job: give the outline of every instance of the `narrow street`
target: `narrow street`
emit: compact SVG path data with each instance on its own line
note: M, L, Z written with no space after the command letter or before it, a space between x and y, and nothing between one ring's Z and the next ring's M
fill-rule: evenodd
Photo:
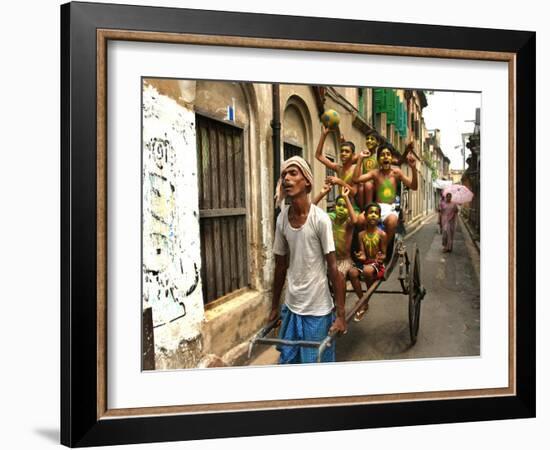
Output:
M418 339L413 347L410 342L408 323L408 295L374 294L371 298L369 311L360 323L350 322L348 334L337 341L337 361L353 361L479 355L480 342L479 280L471 255L478 259L477 250L473 247L464 227L459 222L455 236L453 253L442 253L441 236L437 231L437 220L434 216L416 232L406 238L407 247L411 249L413 242L419 247L421 259L421 280L427 292L422 303ZM395 270L389 280L382 285L381 289L387 290L400 289ZM346 301L347 307L352 307L357 299L355 293L348 293Z
M408 318L408 295L374 294L371 298L369 310L361 322L349 322L348 334L336 340L336 357L338 362L355 361L467 356L476 356L480 354L479 255L462 224L458 221L452 253L442 253L441 236L438 232L437 218L435 215L416 231L409 234L404 241L410 250L415 242L419 248L421 260L421 281L427 292L422 302L418 337L415 345L411 347ZM279 354L274 347L268 347L250 361L249 365L276 365ZM400 289L396 269L388 280L379 289L388 290ZM357 299L355 293L349 292L346 299L346 308L351 310Z

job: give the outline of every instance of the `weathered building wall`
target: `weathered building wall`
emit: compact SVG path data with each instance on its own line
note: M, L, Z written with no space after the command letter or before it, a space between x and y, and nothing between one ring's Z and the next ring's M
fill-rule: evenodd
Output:
M267 181L272 177L267 168L272 166L268 152L271 137L269 124L271 115L271 100L267 94L268 85L255 86L247 83L199 81L196 88L195 110L199 113L243 129L245 189L247 216L247 244L246 248L249 274L249 287L228 295L206 305L205 320L202 332L204 341L203 353L221 358L225 364L232 364L230 359L239 355L227 354L247 339L261 327L269 311L270 299L266 292L271 275L266 267L270 264L267 249L271 247L271 231L267 225L270 217L270 210L265 208L264 204L270 205L271 190ZM227 120L227 106L232 106L234 113L234 120Z
M166 95L160 94L158 90L145 81L143 91L143 153L142 157L143 205L143 261L142 285L143 309L152 308L155 355L155 368L160 369L196 366L201 345L201 323L204 317L200 271L201 264L198 213L198 198L196 164L195 118L193 112Z
M319 135L321 131L316 104L311 86L301 85L280 85L281 129L281 146L280 153L281 163L284 159L284 142L297 145L303 148L303 157L310 164L314 178L314 183L313 187L314 191L320 188L324 179L324 168L314 157Z
M228 106L233 107L235 117L232 122L236 125L245 128L249 125L249 110L247 101L241 84L236 82L225 82L205 81L201 80L196 82L196 97L193 102L194 108L197 113L204 113L221 121L226 120Z
M221 83L204 81L149 80L144 95L144 174L156 170L158 177L151 178L157 184L149 186L149 178L144 176L144 308L153 306L156 369L195 367L213 362L217 365L232 362L221 359L253 334L262 324L269 311L270 299L266 289L271 283L270 256L272 234L270 223L272 219L272 189L266 181L274 179L268 168L273 166L270 148L270 133L271 102L269 85L254 86L237 83ZM198 192L195 129L195 112L243 128L246 202L249 215L247 222L247 248L250 273L250 287L230 294L204 307L201 288ZM183 265L192 263L195 283L192 300L181 303L181 292L171 295L172 290L168 289L168 296L163 288L188 281L187 272L181 273ZM167 158L168 163L159 168L153 157L150 165L146 158L155 134L155 158ZM166 259L159 262L164 253L157 254L158 245L153 239L161 240L168 248ZM235 120L227 121L227 106L232 106ZM158 189L159 178L164 183L162 190ZM192 214L193 227L186 221Z
M251 113L255 119L251 124L250 140L251 154L251 166L246 169L250 174L250 191L252 196L250 221L253 245L257 254L257 265L253 268L258 278L256 289L263 292L271 286L273 274L272 241L273 243L274 203L274 187L272 132L271 124L273 103L271 84L253 84L248 86L252 103ZM271 299L264 296L266 308L269 308ZM265 315L269 314L266 309Z

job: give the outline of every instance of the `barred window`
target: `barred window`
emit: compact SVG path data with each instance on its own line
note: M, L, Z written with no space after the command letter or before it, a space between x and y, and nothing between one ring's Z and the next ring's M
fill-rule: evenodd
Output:
M285 142L284 145L284 160L286 160L290 158L290 157L297 156L303 157L303 152L301 147Z
M203 295L204 303L210 302L236 290L249 285L248 248L246 226L245 168L243 140L243 129L198 115L196 121L200 224L201 254L201 273L203 284Z

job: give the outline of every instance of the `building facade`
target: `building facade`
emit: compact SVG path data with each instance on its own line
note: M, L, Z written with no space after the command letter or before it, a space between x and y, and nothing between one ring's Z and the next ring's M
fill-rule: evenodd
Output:
M405 222L411 224L434 210L433 171L422 154L426 147L426 131L421 112L427 104L423 91L406 90L204 81L144 79L143 188L143 241L147 248L143 256L143 369L168 369L242 364L250 339L265 323L271 304L271 289L274 265L272 251L275 218L274 189L282 161L298 154L311 164L314 179L314 193L320 189L329 171L315 159L315 150L322 130L319 118L325 109L335 109L340 115L339 131L346 139L355 143L357 153L365 147L365 133L375 128L402 153L409 139L414 141L419 181L418 191L404 191L402 202ZM325 156L339 163L339 135L331 133L325 144ZM322 201L321 207L330 206L335 194ZM401 168L408 174L411 170L405 163Z
M424 156L425 163L429 166L435 186L432 192L432 201L436 208L441 197L444 186L452 182L453 178L452 171L450 168L450 160L445 154L441 146L441 131L438 129L434 129L427 133L424 147L425 151Z
M462 183L470 189L474 195L472 202L463 205L462 213L474 235L474 240L479 241L480 235L480 185L481 181L480 176L480 136L481 132L480 115L480 108L476 108L474 130L469 136L466 146L470 151L470 155L466 160L467 167L462 177Z

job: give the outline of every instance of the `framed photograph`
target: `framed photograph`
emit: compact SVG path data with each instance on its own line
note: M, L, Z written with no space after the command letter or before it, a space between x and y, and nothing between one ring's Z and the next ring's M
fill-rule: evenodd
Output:
M61 143L62 264L61 295L61 442L74 447L535 417L535 292L534 250L535 84L535 33L531 32L70 2L61 7Z

